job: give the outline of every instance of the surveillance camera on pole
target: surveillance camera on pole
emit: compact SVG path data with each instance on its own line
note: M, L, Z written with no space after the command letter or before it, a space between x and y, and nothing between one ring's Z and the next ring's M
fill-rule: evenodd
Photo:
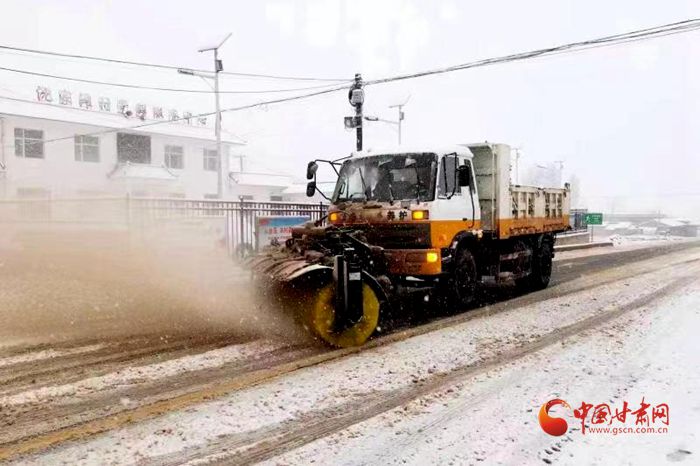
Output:
M356 128L356 150L361 152L363 145L363 137L362 128L364 95L363 82L360 74L359 73L355 75L354 82L348 93L349 104L355 108L355 116L344 117L344 122L345 128L349 129Z

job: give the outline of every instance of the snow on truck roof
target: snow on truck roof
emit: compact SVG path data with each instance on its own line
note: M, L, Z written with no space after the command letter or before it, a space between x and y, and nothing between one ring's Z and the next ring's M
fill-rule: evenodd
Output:
M446 145L438 145L432 146L428 145L408 146L392 146L372 148L365 150L352 152L350 155L351 158L358 158L389 154L424 153L428 153L445 154L456 153L463 156L472 157L473 153L471 152L470 147L491 147L496 145L503 146L508 146L507 144L485 141L474 143L465 143Z
M350 158L362 158L380 155L395 154L405 154L428 153L444 154L455 153L465 156L472 156L471 151L464 145L424 146L390 146L386 147L370 148L366 150L353 152L350 154Z

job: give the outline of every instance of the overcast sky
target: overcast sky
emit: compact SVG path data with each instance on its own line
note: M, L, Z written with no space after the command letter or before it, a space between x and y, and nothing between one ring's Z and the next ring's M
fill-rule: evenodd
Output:
M666 2L630 0L480 1L368 1L358 0L278 1L155 1L3 0L0 18L0 44L200 68L211 68L211 57L196 50L234 32L220 53L227 71L351 79L356 71L367 79L420 70L612 34L700 16L700 2L691 0ZM367 88L366 113L385 118L396 118L389 105L411 98L405 109L404 142L409 145L462 143L487 140L522 147L523 164L564 160L565 178L574 173L580 178L583 199L590 208L621 211L662 209L676 215L700 215L700 31L661 39L461 72ZM346 155L354 146L354 135L343 128L342 117L351 113L344 91L322 97L224 115L224 127L250 142L245 150L251 165L303 176L303 162L314 157ZM90 63L0 51L3 66L128 83L209 89L204 81L168 71ZM32 98L37 84L77 91L107 92L131 100L201 112L213 110L213 97L112 89L0 72L0 95ZM229 78L222 80L222 90L279 89L312 86L320 83ZM397 134L391 125L373 123L366 129L366 147L395 143ZM224 96L223 108L281 96L274 94L262 96Z

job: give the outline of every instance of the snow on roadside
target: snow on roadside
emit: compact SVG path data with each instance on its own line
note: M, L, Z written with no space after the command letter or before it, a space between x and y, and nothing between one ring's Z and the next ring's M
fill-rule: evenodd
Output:
M7 366L23 363L33 362L43 360L66 356L88 353L97 351L106 347L106 344L94 344L92 345L88 345L60 350L52 349L33 351L12 356L0 358L0 368Z
M698 266L682 266L672 274L665 270L526 306L471 320L462 324L363 352L356 355L318 366L311 367L251 388L239 391L216 400L191 407L183 412L175 412L136 425L128 426L79 444L69 445L29 459L34 463L52 464L58 462L76 463L107 462L121 462L178 453L191 448L199 448L213 441L243 435L250 435L312 413L329 412L366 396L409 386L419 380L488 358L532 340L542 334L634 300L644 295L652 295L662 286L682 274L697 275Z
M657 237L662 239L641 241L625 240L615 241L613 246L592 248L566 251L556 251L554 261L601 255L614 254L627 251L644 249L658 247L674 243L696 243L700 247L700 240L697 238L688 238L672 237L675 239L664 239L664 237Z
M62 385L42 387L7 396L0 396L0 405L16 405L28 403L40 403L62 397L82 396L95 392L108 389L115 389L144 382L171 377L189 372L215 368L281 348L280 344L275 345L269 342L256 341L248 343L228 346L205 352L200 354L190 355L158 363L140 366L133 366L100 376L84 379L77 382Z
M602 327L571 338L560 344L530 355L514 363L471 378L376 417L277 457L263 464L308 464L321 458L325 464L361 465L366 464L550 464L656 464L686 460L696 463L700 450L700 369L698 365L700 321L700 282L695 281L691 286L645 309L632 312ZM563 437L549 436L540 429L536 416L541 405L552 398L563 398L577 409L583 400L590 404L608 403L614 411L627 401L632 411L637 409L643 397L653 407L662 402L669 405L669 433L582 434L579 420L562 408L555 408L553 415L567 419L569 430ZM634 426L634 416L630 416L625 426Z

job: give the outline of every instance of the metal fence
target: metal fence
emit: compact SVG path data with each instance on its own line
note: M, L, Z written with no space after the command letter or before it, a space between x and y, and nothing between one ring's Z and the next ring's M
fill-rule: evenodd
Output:
M259 248L256 227L256 219L262 217L305 217L312 221L322 220L326 214L328 206L322 203L293 203L272 201L264 202L242 200L238 201L192 200L139 198L131 200L128 210L132 216L130 222L145 225L150 225L157 223L195 219L222 219L223 239L230 254L236 256L245 255Z
M258 248L256 230L256 218L274 216L301 216L313 221L323 220L327 210L327 205L320 203L261 202L244 200L233 201L157 198L111 197L112 198L37 199L0 200L0 223L33 226L45 224L83 227L128 228L136 230L164 226L188 225L194 228L203 227L214 233L231 256L244 255Z
M35 225L48 224L75 227L87 226L107 228L127 228L136 230L166 226L186 225L194 229L205 229L215 237L231 256L238 257L246 255L259 248L256 227L256 218L274 216L301 216L313 221L322 220L326 214L328 206L322 203L295 203L271 201L267 202L247 201L194 200L162 198L110 197L105 198L51 199L32 199L0 200L0 224L12 224ZM586 231L585 210L572 210L570 219L573 231Z

